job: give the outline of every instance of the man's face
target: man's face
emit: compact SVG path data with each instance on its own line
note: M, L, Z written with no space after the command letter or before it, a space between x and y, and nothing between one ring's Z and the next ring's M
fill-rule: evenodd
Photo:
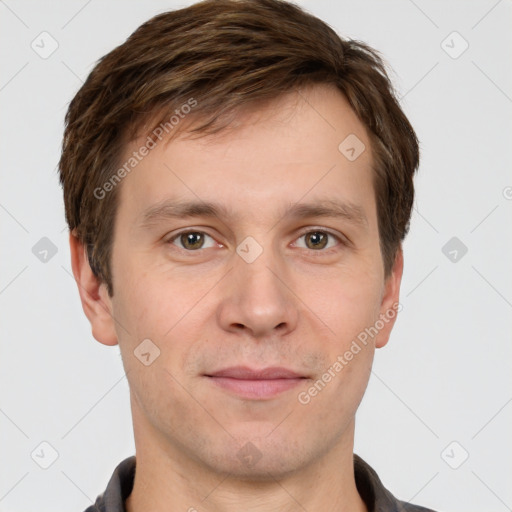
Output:
M379 243L377 215L372 178L370 142L364 128L340 93L326 86L315 86L303 94L283 97L268 108L246 116L242 127L218 137L173 139L169 144L159 143L121 183L112 254L114 297L105 299L116 321L115 328L130 386L136 443L215 470L254 477L286 475L352 442L354 416L368 382L374 349L386 343L393 321L389 320L366 345L357 339L397 302L401 267L385 282ZM258 370L274 367L286 368L303 378L258 380L213 375L232 366ZM220 217L198 212L189 216L170 216L171 208L155 209L167 202L216 204ZM338 146L353 133L367 148L352 162ZM332 207L334 202L345 205L344 215L323 215L304 206ZM126 159L142 144L138 141L126 149ZM94 336L105 343L100 328Z

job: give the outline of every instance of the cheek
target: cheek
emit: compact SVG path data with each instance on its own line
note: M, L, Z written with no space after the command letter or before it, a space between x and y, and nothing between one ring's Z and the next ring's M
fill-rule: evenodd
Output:
M188 276L180 276L176 273L165 272L154 269L147 269L138 273L136 268L124 269L130 277L119 286L116 292L117 296L113 302L115 319L118 320L116 326L126 371L133 370L142 379L148 379L143 386L157 386L157 381L168 381L170 377L166 370L177 377L190 367L190 352L196 344L204 342L205 335L209 332L205 325L212 316L215 306L208 293L216 281L209 279L199 279L193 280ZM157 374L148 371L134 355L143 341L150 339L149 349L159 356L152 365Z
M321 279L313 280L309 278L304 278L300 293L305 298L304 302L329 328L330 333L340 349L360 332L374 323L378 316L380 310L381 296L382 292L379 279L378 272L367 268L366 272L358 272L351 270L335 272ZM311 286L314 282L315 286Z
M117 283L113 304L115 316L127 324L127 330L136 338L155 337L155 339L161 338L184 313L185 308L190 307L191 296L195 295L189 286L177 277L165 273L158 269L150 268L141 261L134 260L121 262L118 268L122 281Z
M344 275L336 280L332 279L326 284L321 293L315 295L311 308L319 312L319 318L329 327L328 341L324 338L317 339L317 348L324 356L324 368L306 392L305 401L310 400L312 408L325 424L332 424L332 418L348 417L347 412L355 412L364 394L370 375L374 352L374 339L366 334L368 328L374 324L379 312L380 300L380 290L373 276L368 273L365 279L358 275Z
M318 437L326 439L341 436L352 421L365 392L369 380L373 358L374 350L371 345L363 346L350 350L351 343L339 343L338 350L334 350L329 358L329 362L323 373L310 383L309 387L302 391L297 397L300 409L305 418L314 418Z

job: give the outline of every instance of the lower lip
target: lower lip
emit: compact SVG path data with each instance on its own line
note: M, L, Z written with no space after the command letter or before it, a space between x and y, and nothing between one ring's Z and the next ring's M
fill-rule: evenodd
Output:
M251 399L266 399L271 398L283 392L293 388L306 379L300 378L295 378L259 380L249 380L224 377L207 377L217 385L244 398Z

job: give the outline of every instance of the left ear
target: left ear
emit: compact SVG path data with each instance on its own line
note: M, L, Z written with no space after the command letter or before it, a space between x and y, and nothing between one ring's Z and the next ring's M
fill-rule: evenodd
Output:
M379 325L380 328L375 340L375 348L381 348L387 344L398 313L401 308L399 301L400 288L403 271L403 253L401 245L397 251L394 264L391 272L385 282L378 321L380 320Z

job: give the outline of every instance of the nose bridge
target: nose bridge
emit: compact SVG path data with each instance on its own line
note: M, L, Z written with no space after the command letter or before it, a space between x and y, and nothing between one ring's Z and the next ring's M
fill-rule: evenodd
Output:
M269 246L264 248L254 239L249 237L237 246L237 252L234 256L233 270L229 274L229 285L220 307L220 321L225 329L248 330L255 336L263 336L277 330L281 332L295 328L298 316L293 295L285 285L286 279L283 262L277 253Z
M269 247L252 261L247 261L243 257L239 257L235 265L235 271L238 275L238 279L242 286L240 291L242 296L245 295L245 298L255 301L262 299L267 299L280 300L284 290L282 290L283 284L279 276L281 266L277 257Z

